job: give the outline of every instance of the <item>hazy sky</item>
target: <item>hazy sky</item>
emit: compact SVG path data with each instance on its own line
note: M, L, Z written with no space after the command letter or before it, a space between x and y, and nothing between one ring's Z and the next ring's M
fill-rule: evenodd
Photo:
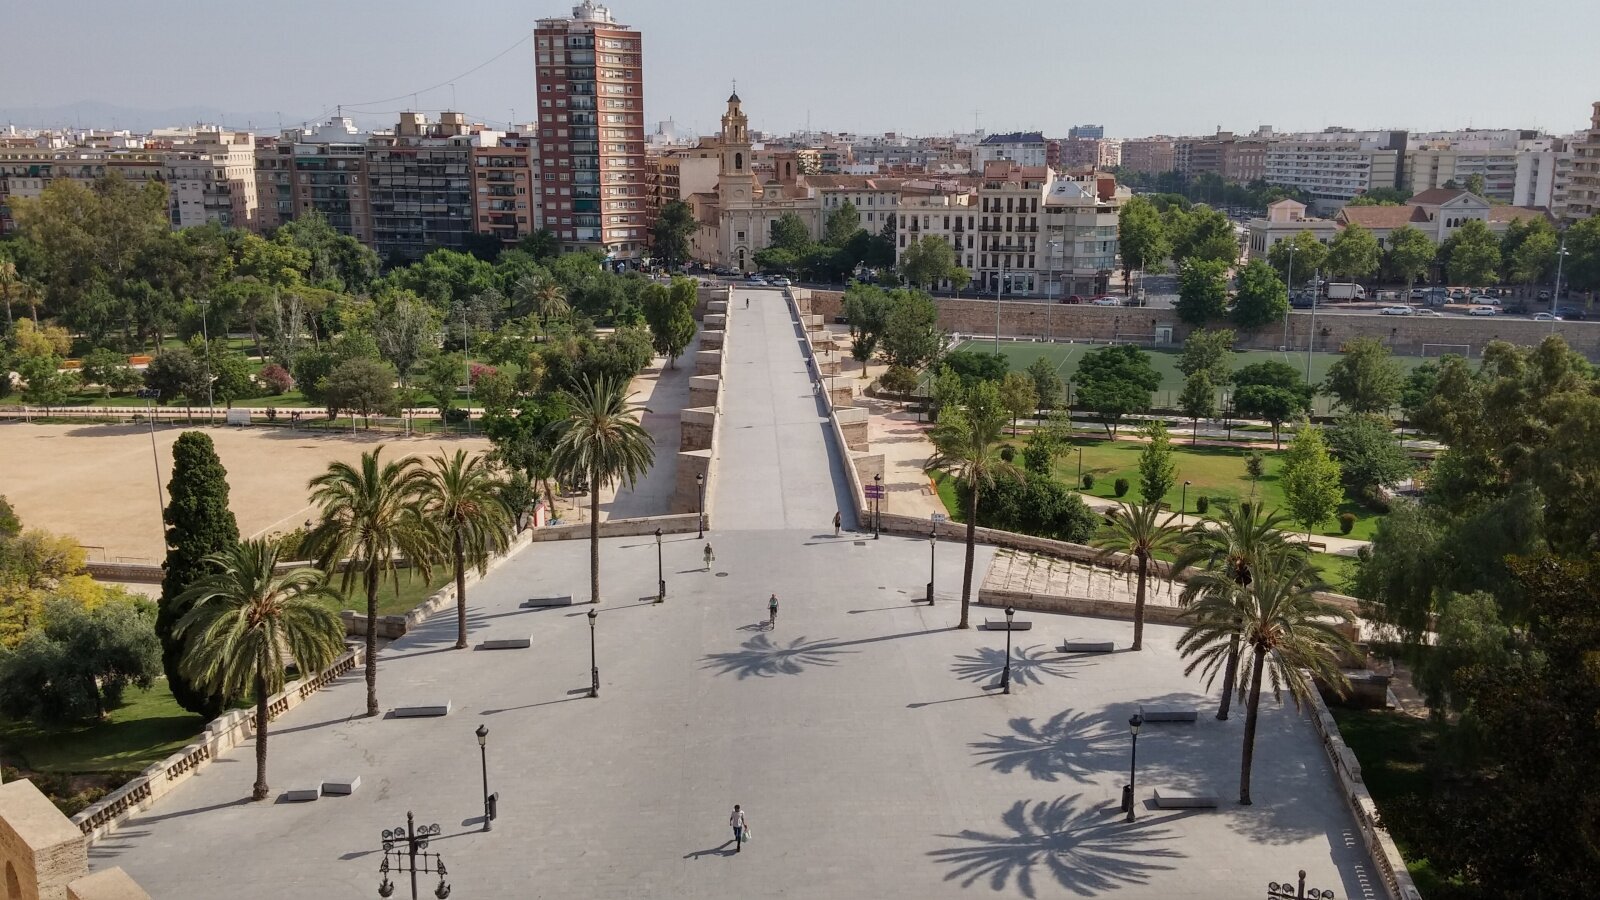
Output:
M701 133L713 131L734 77L755 129L783 132L805 126L867 133L1034 129L1061 136L1073 123L1102 123L1112 137L1254 129L1308 130L1336 124L1359 128L1538 127L1565 133L1586 126L1591 102L1600 98L1600 3L1589 0L1125 0L1109 3L1037 0L990 4L944 0L617 0L616 18L645 32L646 110L650 123L669 117ZM454 86L419 94L415 106L429 112L453 106L484 122L528 117L534 103L531 31L536 18L570 12L564 0L274 0L268 3L203 0L0 0L0 124L19 110L94 101L145 110L203 106L253 118L258 131L330 114L339 103L363 110L369 123L387 123L412 100L395 98L456 78ZM523 43L469 75L455 78L511 47L521 32Z

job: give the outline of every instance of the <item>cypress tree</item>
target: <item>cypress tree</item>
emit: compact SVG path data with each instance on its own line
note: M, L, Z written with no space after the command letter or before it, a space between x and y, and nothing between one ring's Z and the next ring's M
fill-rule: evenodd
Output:
M182 707L211 719L222 711L228 699L198 688L180 672L185 642L174 634L176 624L188 610L177 602L178 596L197 580L210 572L203 558L236 544L240 538L236 520L228 505L229 491L225 470L208 435L193 431L182 433L173 446L173 475L168 487L169 502L164 512L167 550L156 628L162 647L163 664L173 696Z

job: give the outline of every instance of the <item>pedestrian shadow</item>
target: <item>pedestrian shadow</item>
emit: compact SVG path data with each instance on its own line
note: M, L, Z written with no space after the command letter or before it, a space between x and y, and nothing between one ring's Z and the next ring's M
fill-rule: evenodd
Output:
M985 880L991 890L999 892L1011 885L1026 898L1053 893L1056 887L1080 896L1091 896L1128 886L1147 885L1154 873L1177 868L1163 861L1183 859L1185 855L1160 843L1173 839L1172 830L1165 827L1166 818L1144 818L1130 824L1106 813L1106 808L1080 806L1082 794L1045 801L1018 800L1001 816L1002 830L993 832L966 829L954 835L939 835L960 844L928 852L936 862L952 867L943 880L959 882L965 888Z
M736 850L731 848L736 842L731 839L715 847L693 851L683 856L683 859L698 859L704 855L731 856L735 854Z
M717 674L734 674L741 678L800 674L810 667L837 665L837 655L856 651L841 650L835 641L810 641L801 635L785 644L774 640L765 633L744 642L738 651L709 654L703 657L703 668L717 669Z
M1011 681L1017 685L1043 684L1044 677L1071 678L1073 670L1086 664L1083 660L1055 655L1053 649L1045 645L1035 645L1027 647L1013 647L1010 662ZM981 647L973 653L958 655L951 668L961 679L983 683L999 679L1006 667L1006 654L1003 648Z
M1021 769L1037 780L1052 782L1063 779L1084 783L1093 775L1103 773L1122 761L1122 748L1111 745L1113 735L1105 718L1069 710L1065 710L1040 722L1031 717L1015 717L1008 722L1012 733L984 735L988 740L968 743L979 760L978 765L988 765L1005 775Z

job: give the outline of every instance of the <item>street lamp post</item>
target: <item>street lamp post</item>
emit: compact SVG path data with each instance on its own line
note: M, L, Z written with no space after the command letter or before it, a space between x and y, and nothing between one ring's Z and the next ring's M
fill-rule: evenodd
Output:
M483 831L488 832L492 827L491 823L496 816L497 794L491 795L488 788L486 752L487 738L489 733L486 725L480 724L475 733L480 750L482 774L484 809L484 816Z
M209 312L209 298L202 298L203 311L202 318L203 338L205 342L205 368L207 384L208 416L208 425L214 425L214 405L212 379L210 364L210 351L208 322Z
M1129 728L1132 739L1130 757L1130 780L1125 792L1124 805L1126 812L1126 821L1132 822L1136 819L1135 811L1136 767L1137 738L1143 722L1142 715L1136 714L1129 719Z
M654 533L658 555L658 593L656 602L660 603L664 601L666 586L664 578L664 572L662 554L662 531L659 527L655 529Z
M1186 515L1186 497L1187 489L1192 482L1185 480L1182 487L1180 503L1180 516Z
M1550 309L1552 315L1551 326L1551 332L1555 333L1555 310L1559 308L1561 286L1564 258L1569 252L1565 246L1565 232L1563 231L1559 248L1557 253L1558 263L1554 287L1551 298Z
M142 389L137 392L137 397L146 401L147 417L149 425L158 497L158 512L164 513L165 504L161 484L161 471L154 424L154 402L160 397L160 391L156 389Z
M934 525L929 534L930 558L930 576L927 584L926 599L930 607L934 602L935 562L935 552L937 540L937 529Z
M698 473L696 477L698 502L697 503L697 513L699 533L699 538L704 538L704 493L705 477L703 473Z
M1288 883L1269 882L1267 894L1268 898L1285 898L1285 900L1334 900L1335 896L1333 891L1326 889L1319 890L1315 888L1307 889L1305 885L1306 873L1303 869L1298 874L1298 884L1293 886Z
M882 477L881 473L874 475L873 522L874 540L880 539L881 531L881 515Z
M1006 651L1001 683L1002 693L1010 694L1011 645L1011 627L1015 611L1013 606L1008 606L1005 610L1007 624L1006 637Z
M995 330L994 336L995 356L1000 355L1000 338L999 334L1001 318L1001 300L1006 279L1006 273L1003 268L998 274L996 285Z
M1292 282L1293 260L1295 245L1292 238L1289 242L1289 255L1286 280L1286 293L1292 297ZM1288 347L1289 307L1286 306L1284 317L1283 350L1287 353Z
M597 611L592 609L587 613L591 632L591 683L590 698L597 698L600 689L595 647L595 624L597 617Z
M434 897L444 900L450 896L451 887L444 879L448 874L440 854L427 851L431 840L442 832L437 823L416 827L412 813L408 810L405 828L384 829L381 836L384 857L380 865L380 883L377 890L379 897L389 898L395 893L395 885L388 877L391 871L397 874L409 874L412 900L418 900L417 874L437 874L440 880L434 892Z
M1316 316L1318 307L1320 303L1320 287L1321 283L1320 270L1316 270L1312 281L1310 330L1308 334L1308 345L1306 353L1306 370L1305 377L1307 385L1311 384L1311 371L1316 333Z
M1082 458L1083 450L1081 446L1077 448L1077 465L1078 487L1082 487L1083 462Z

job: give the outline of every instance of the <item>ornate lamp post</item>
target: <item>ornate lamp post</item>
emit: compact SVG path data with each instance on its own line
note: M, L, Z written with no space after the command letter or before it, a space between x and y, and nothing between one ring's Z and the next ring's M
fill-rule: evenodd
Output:
M1141 714L1136 714L1129 719L1129 729L1132 740L1130 758L1130 780L1124 795L1124 807L1127 813L1126 821L1131 822L1135 820L1136 756L1138 734L1143 722Z
M1005 661L1003 670L1001 683L1002 693L1010 694L1011 644L1011 626L1015 611L1013 606L1008 606L1005 610L1005 614L1007 623Z
M873 525L875 541L880 538L881 530L881 512L882 478L881 473L874 475Z
M664 572L662 556L662 531L659 527L655 529L654 534L658 555L658 595L656 601L658 603L664 602L666 586L664 578Z
M487 775L486 749L488 730L486 725L480 724L475 733L480 750L482 770L483 795L484 805L484 821L482 830L486 832L492 830L492 820L497 816L497 795L491 795L488 788Z
M698 496L697 512L699 533L699 538L704 538L704 491L705 477L703 473L696 475L697 490Z
M412 900L417 900L418 895L417 874L437 874L440 880L433 895L441 900L450 896L451 886L444 880L447 873L441 854L428 852L429 840L442 832L437 823L416 827L412 813L408 810L405 828L384 829L381 836L384 856L380 866L379 897L389 898L395 893L395 885L388 877L391 870L397 874L409 874Z
M937 529L935 525L931 530L928 538L930 550L930 576L927 584L926 599L930 607L934 602L935 560L935 554L937 539Z
M595 624L597 617L597 611L592 609L587 613L591 631L591 673L592 679L590 697L597 698L599 693L599 680L595 649Z
M1307 889L1305 885L1306 873L1303 869L1298 874L1298 885L1292 886L1288 883L1269 882L1267 897L1272 898L1292 898L1292 900L1333 900L1335 896L1334 892L1326 889L1320 890L1315 888Z
M1183 482L1180 503L1180 516L1186 515L1186 498L1187 488L1191 485L1190 481L1186 480Z

